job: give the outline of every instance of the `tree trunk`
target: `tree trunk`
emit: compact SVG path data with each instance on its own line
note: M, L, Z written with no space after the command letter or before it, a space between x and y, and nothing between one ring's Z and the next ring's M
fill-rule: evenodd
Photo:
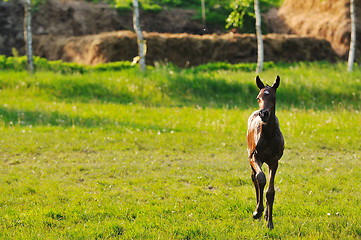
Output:
M31 21L32 16L31 11L31 0L26 0L24 6L25 6L24 11L25 9L24 22L24 36L26 48L27 62L28 71L31 73L35 72L34 71L33 61L32 44L32 40Z
M138 0L132 0L133 4L134 11L133 16L133 27L136 33L137 37L139 52L139 58L140 69L143 71L145 71L145 58L146 50L145 41L143 38L142 32L140 27L139 18L139 7Z
M255 0L254 2L254 6L256 18L256 29L257 41L258 49L257 66L256 73L260 73L262 71L264 58L263 41L262 37L261 24L261 16L259 6L259 0Z
M205 5L205 0L201 0L202 14L203 27L203 31L206 31L206 20Z
M350 46L348 60L348 68L347 68L349 72L352 72L354 62L356 42L356 17L355 4L354 0L350 0L350 6L351 24L351 33Z

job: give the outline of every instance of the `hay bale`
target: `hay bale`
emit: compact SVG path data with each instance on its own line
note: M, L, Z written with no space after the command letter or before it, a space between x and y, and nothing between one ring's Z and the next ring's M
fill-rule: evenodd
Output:
M227 62L231 63L250 62L256 62L257 58L257 47L256 36L252 34L201 35L156 33L144 33L144 37L147 43L147 53L146 58L147 64L153 65L157 62L171 62L177 66L183 67L194 66L211 62ZM138 55L137 46L137 42L135 33L130 31L116 31L118 32L102 33L97 35L93 35L64 38L66 37L40 36L34 37L34 53L39 56L52 60L60 59L64 61L75 62L92 65L102 63L127 60L132 61L134 57ZM332 49L330 44L326 40L288 35L270 34L264 36L265 61L283 62L295 61L334 60L337 55Z
M271 14L266 15L270 26L274 32L283 33L293 33L299 36L323 38L329 41L338 55L345 57L348 53L350 38L350 15L349 0L306 0L302 1L294 0L285 0L280 9L276 13L274 9L271 17ZM356 0L357 27L357 36L361 35L361 2ZM361 48L361 39L358 37L357 42L358 56L360 56Z

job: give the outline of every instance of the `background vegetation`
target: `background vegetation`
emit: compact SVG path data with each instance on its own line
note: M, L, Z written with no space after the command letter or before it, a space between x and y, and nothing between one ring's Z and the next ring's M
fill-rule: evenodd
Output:
M246 9L242 26L234 26L235 28L239 27L239 31L245 33L254 33L255 31L254 25L255 25L253 4L253 0L240 1L236 0L226 0L222 1L210 0L205 0L206 12L206 18L207 26L226 26L226 21L229 17L230 13L236 9L235 5L239 5L239 2L246 2L252 6L252 7ZM201 21L202 17L201 12L201 1L199 0L139 0L140 5L143 10L148 11L153 11L155 12L163 10L161 9L174 8L178 8L193 9L197 10L196 19ZM115 6L118 10L123 11L132 11L132 0L107 0L111 5ZM261 12L265 12L274 7L279 7L284 0L260 0L260 4ZM265 32L266 28L263 29Z
M345 73L345 64L314 63L270 64L260 77L271 85L277 74L282 78L277 101L277 113L286 142L286 148L276 178L276 194L274 215L275 229L269 232L263 221L252 221L252 213L255 207L255 198L246 151L245 135L248 116L257 108L255 77L252 64L231 65L219 63L187 69L179 69L170 65L153 67L142 73L125 63L117 63L90 68L67 64L42 61L45 69L29 75L17 65L20 59L3 58L0 73L0 154L0 238L5 239L224 239L296 238L311 239L353 239L361 237L360 180L361 102L360 67L352 73ZM127 67L114 69L114 65Z

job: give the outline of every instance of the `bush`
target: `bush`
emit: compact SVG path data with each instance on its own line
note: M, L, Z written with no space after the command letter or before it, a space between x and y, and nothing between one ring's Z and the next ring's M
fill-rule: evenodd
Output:
M59 72L64 74L79 73L96 72L115 71L119 71L134 68L138 66L129 61L123 61L106 63L98 64L94 66L89 66L81 64L70 62L64 62L60 60L54 61L48 61L47 59L35 56L34 59L34 67L36 71L46 71ZM255 63L244 63L232 64L224 62L213 62L187 69L186 71L199 72L225 70L251 72L255 71L257 64ZM7 57L3 55L0 55L0 70L27 71L27 65L26 56L18 57ZM160 65L158 64L154 67L159 68L165 68L176 71L181 70L180 68L175 67L171 62L166 65ZM262 68L265 70L276 67L273 62L265 62ZM151 66L147 66L147 68L154 68Z
M34 55L33 61L34 59L34 67L36 71L47 71L60 72L65 74L78 72L79 73L83 73L91 71L119 71L125 69L133 68L135 66L130 62L128 61L99 64L95 66L90 66L74 63L64 62L60 60L56 61L48 61L47 59L35 56ZM0 70L26 71L27 65L26 56L18 57L7 57L3 55L0 55Z
M239 71L252 72L256 70L257 64L258 63L243 63L233 64L222 62L217 62L213 63L208 63L203 65L197 66L193 68L193 71L197 72L202 71L207 71L224 70ZM264 70L268 69L276 67L275 66L274 62L265 62L263 65Z

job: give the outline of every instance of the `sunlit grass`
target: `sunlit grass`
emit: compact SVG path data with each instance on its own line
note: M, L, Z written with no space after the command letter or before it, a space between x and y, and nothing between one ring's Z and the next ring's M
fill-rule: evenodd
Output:
M361 72L339 74L344 65L300 65L291 68L279 66L275 69L265 71L261 76L270 85L278 73L281 77L281 85L278 92L277 113L286 142L286 149L276 176L276 194L274 214L275 230L268 231L263 221L252 221L252 213L255 207L255 197L246 150L245 134L248 116L256 109L254 74L245 72L219 71L193 73L189 70L159 68L144 74L134 70L118 72L62 75L57 73L39 72L32 76L19 72L1 72L0 113L0 238L7 239L240 239L280 238L333 239L355 239L361 236L360 193L360 162L361 147L360 88L357 82Z

